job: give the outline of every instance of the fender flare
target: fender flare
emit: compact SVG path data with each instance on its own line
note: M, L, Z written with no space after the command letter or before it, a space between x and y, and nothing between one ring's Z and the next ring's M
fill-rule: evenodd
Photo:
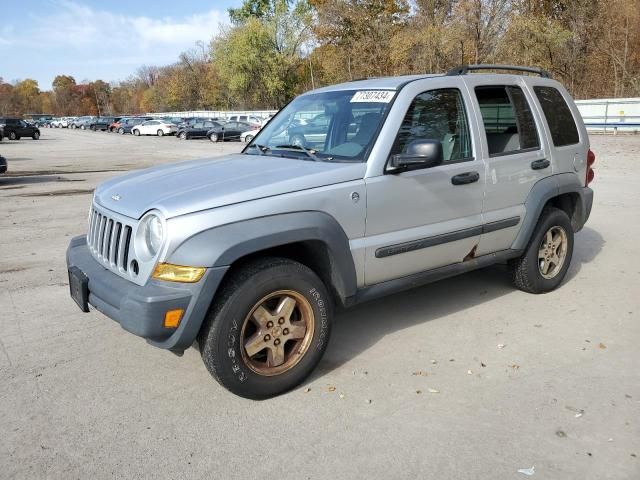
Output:
M316 211L305 211L260 217L211 228L200 232L187 239L168 256L167 262L182 265L193 265L209 267L219 267L228 266L245 256L271 248L299 242L312 241L320 242L327 250L330 265L328 265L332 284L342 301L356 294L357 282L355 266L351 252L348 237L338 222L327 213Z
M524 204L526 212L519 232L511 247L514 250L525 250L544 207L550 199L566 193L574 193L578 195L579 200L576 206L576 211L572 220L575 231L580 230L588 218L590 213L593 196L592 190L581 183L579 177L573 173L564 173L543 178L533 186Z

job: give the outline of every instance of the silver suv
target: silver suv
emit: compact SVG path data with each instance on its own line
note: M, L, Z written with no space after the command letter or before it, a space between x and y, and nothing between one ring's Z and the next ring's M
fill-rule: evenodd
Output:
M334 310L499 262L508 262L514 286L529 293L545 293L561 284L571 261L575 234L590 217L594 158L580 114L566 90L541 69L495 66L462 66L444 75L418 75L356 81L310 91L285 106L239 154L157 167L109 180L97 187L90 210L88 234L73 239L67 251L71 296L85 313L92 306L150 343L180 355L196 341L209 372L224 386L238 395L259 400L294 388L315 368L328 344ZM530 75L468 73L486 67L534 73Z

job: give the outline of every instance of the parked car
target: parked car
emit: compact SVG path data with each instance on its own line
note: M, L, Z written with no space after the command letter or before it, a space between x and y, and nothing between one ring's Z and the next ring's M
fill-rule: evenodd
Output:
M172 123L167 123L161 120L147 120L132 127L131 133L136 136L145 135L155 135L159 136L170 135L174 135L178 130L176 125Z
M243 122L248 123L254 128L260 128L262 125L263 119L256 116L250 115L233 115L228 117L227 122Z
M91 124L97 117L93 116L84 116L82 117L76 118L71 121L69 125L71 129L81 129L83 130L88 129Z
M200 120L202 121L197 121L192 124L188 124L184 126L179 127L177 132L177 136L179 139L186 140L194 138L206 138L211 130L218 127L223 127L220 123L208 120Z
M33 122L34 126L38 127L39 128L48 127L50 123L53 119L52 117L41 117L43 118L34 119Z
M6 158L0 155L0 174L5 174L8 168L8 163Z
M133 127L146 121L151 119L151 117L132 117L130 118L122 119L119 124L117 131L119 134L123 134L132 133Z
M2 131L3 135L11 140L18 140L23 137L30 137L35 140L40 139L40 129L34 126L27 124L24 120L15 118L0 118L0 128Z
M515 287L535 295L558 289L570 267L575 235L589 218L593 200L594 157L581 115L566 89L542 70L524 67L488 66L493 70L524 71L540 75L466 73L486 66L461 66L444 75L418 75L354 81L309 92L291 101L241 152L219 160L206 159L156 167L106 181L98 186L91 205L88 234L72 239L66 252L71 296L83 311L89 312L89 303L153 345L180 354L196 341L206 367L220 384L240 396L259 400L297 387L318 364L328 344L335 310L500 262L506 262ZM312 150L302 145L279 144L292 119L330 111L323 144ZM527 300L527 307L544 311L550 299L539 297Z
M260 129L254 129L247 131L243 132L240 136L240 140L246 143L251 142L255 136L259 133Z
M107 131L112 123L118 121L121 117L106 116L108 117L96 117L89 125L89 129L95 131Z
M68 128L69 126L70 119L67 117L59 117L61 118L56 118L51 121L50 123L50 127L53 128Z
M246 131L252 130L255 128L251 124L244 122L226 122L228 123L216 125L208 131L206 136L213 142L232 140L239 141L242 133Z

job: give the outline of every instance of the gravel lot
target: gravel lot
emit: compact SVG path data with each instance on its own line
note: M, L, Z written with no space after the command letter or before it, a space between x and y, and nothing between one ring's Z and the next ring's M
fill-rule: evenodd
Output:
M150 346L98 313L82 314L69 297L64 255L70 237L85 232L91 190L101 181L124 171L162 163L239 151L241 143L213 144L206 140L182 142L172 138L138 138L104 133L43 129L42 140L1 141L0 153L9 159L9 175L0 177L0 386L0 478L285 478L340 479L373 478L496 479L527 478L516 470L535 466L535 479L640 479L640 260L638 245L640 234L640 136L592 137L592 148L597 153L594 209L587 227L577 235L573 261L564 285L553 293L535 297L512 289L501 265L358 306L339 315L327 354L308 382L289 394L260 403L232 396L211 379L194 348L181 358Z

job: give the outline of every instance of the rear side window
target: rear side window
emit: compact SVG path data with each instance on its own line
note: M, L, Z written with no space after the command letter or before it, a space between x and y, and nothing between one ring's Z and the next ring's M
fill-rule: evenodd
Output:
M535 123L529 104L524 94L520 88L515 86L482 86L475 89L483 120L490 155L499 155L535 149L539 149L539 141Z
M534 91L540 103L550 129L554 147L575 144L579 142L579 135L572 113L562 95L556 88L536 86Z

